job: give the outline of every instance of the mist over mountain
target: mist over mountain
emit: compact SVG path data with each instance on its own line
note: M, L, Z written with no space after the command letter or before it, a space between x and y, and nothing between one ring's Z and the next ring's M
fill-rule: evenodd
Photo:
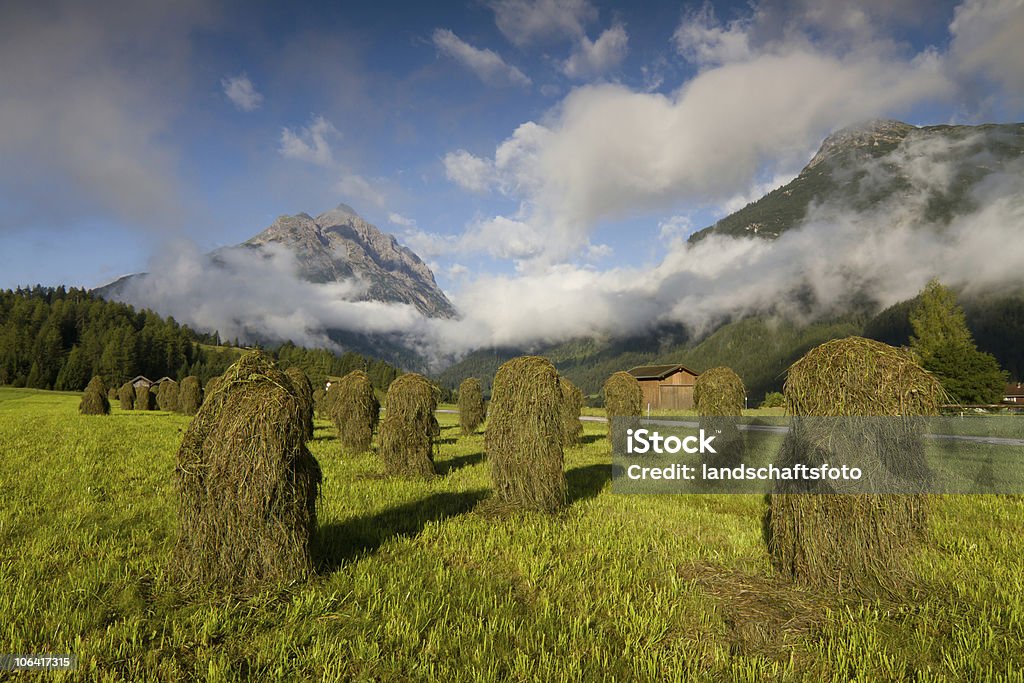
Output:
M441 370L482 349L481 353L554 352L561 345L582 369L599 353L608 369L626 362L624 355L674 358L744 320L768 321L754 337L785 328L774 360L750 366L748 374L783 365L796 348L834 333L860 330L870 315L911 298L934 276L975 302L997 301L1024 285L1024 239L1024 124L920 127L882 120L833 133L795 179L688 239L666 237L658 261L644 266L598 269L567 263L522 269L513 274L479 274L464 280L449 300L420 258L343 206L314 218L305 214L283 217L244 244L205 255L189 245L163 251L152 262L149 275L125 279L101 290L105 295L150 308L201 329L218 329L223 337L346 348L376 355L409 368Z

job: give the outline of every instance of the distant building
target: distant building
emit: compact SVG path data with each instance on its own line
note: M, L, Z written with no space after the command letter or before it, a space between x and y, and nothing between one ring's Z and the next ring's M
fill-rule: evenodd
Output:
M143 376L139 375L129 381L133 387L137 389L143 387L149 388L153 386L154 382Z
M1024 383L1019 382L1008 384L1005 391L1003 400L1005 403L1024 404Z
M643 410L652 409L685 410L693 408L693 389L698 373L679 364L672 365L657 365L634 367L628 371L640 384L643 394Z
M174 382L176 381L169 377L165 376L151 383L152 386L158 386L167 381Z

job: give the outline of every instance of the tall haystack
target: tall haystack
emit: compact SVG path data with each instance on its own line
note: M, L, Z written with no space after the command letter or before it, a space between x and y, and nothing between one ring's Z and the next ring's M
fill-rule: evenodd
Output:
M477 378L471 377L464 380L459 386L458 406L461 430L464 435L473 434L485 419L485 408L481 383Z
M627 429L639 427L642 408L643 396L642 390L637 379L627 372L620 371L611 375L605 383L603 389L606 414L608 419L609 438L612 444L614 452L621 454L625 452L627 435Z
M218 390L219 387L223 380L223 376L214 376L208 380L203 392L203 403L210 399Z
M362 453L370 450L373 433L379 420L380 408L369 376L363 370L355 370L333 383L325 398L327 411L337 430L343 453L350 454Z
M522 510L557 511L566 504L567 489L563 466L562 438L564 414L562 392L557 371L548 359L536 356L523 356L508 361L499 368L494 380L485 444L496 502L503 507Z
M145 384L141 384L136 388L135 409L148 411L155 410L155 397L149 385Z
M391 383L385 399L385 412L380 431L380 455L389 474L408 476L433 476L435 472L433 461L433 438L439 434L439 426L434 414L439 396L438 389L420 374L408 373L400 376Z
M178 407L179 387L178 383L172 380L165 380L160 383L156 393L156 399L159 409L163 411L177 411Z
M133 410L135 406L135 390L131 382L126 382L118 389L118 397L121 410Z
M178 411L186 415L195 415L202 404L202 391L198 377L194 376L187 376L181 382L178 391Z
M583 426L580 420L581 413L584 401L582 391L565 377L560 377L559 381L562 397L562 439L563 447L578 445L583 435Z
M83 394L79 407L80 414L87 415L108 415L110 412L110 403L107 395L107 391L101 376L94 376L88 384Z
M314 413L316 417L323 418L327 417L325 410L325 401L327 393L325 389L321 388L317 388L313 393Z
M285 370L285 374L289 377L301 400L304 413L304 421L306 440L312 440L314 431L313 414L314 409L312 384L304 371L300 368L296 366L291 366Z
M738 420L745 406L746 390L741 378L730 368L722 366L710 369L700 374L696 379L693 392L695 408L700 418L699 426L706 433L715 435L715 454L707 456L709 461L720 467L729 466L737 466L742 463L744 455L744 439L739 429Z
M901 491L901 482L919 481L926 471L919 416L936 415L944 394L936 378L921 368L909 352L858 336L828 342L813 349L789 368L784 390L788 412L796 417L783 445L778 464L786 467L800 462L810 466L854 460L851 464L886 475ZM924 535L927 509L924 495L908 493L842 494L842 481L812 486L783 485L770 499L766 528L769 551L776 569L803 583L818 586L847 587L873 592L879 587L890 589L898 580L899 558ZM891 419L864 419L884 415Z
M321 477L320 467L305 446L302 403L288 377L268 357L258 351L246 354L227 370L190 423L177 456L176 478L179 495L179 532L171 567L181 582L246 594L265 584L290 582L307 577L313 570L310 547L316 530L316 503Z

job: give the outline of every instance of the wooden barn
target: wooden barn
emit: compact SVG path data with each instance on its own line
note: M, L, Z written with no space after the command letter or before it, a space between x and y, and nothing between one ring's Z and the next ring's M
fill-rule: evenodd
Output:
M693 388L698 373L679 364L672 365L658 365L634 367L627 372L638 380L643 391L643 410L652 409L686 410L693 408Z
M152 387L155 383L144 376L140 375L128 381L137 389L144 386L148 388Z
M1004 403L1024 404L1024 383L1018 382L1008 384L1004 393Z

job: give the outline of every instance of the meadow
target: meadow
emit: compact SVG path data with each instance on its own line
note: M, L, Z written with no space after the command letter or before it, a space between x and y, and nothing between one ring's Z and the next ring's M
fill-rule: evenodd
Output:
M930 499L929 541L908 561L907 580L897 592L871 599L805 590L773 575L762 537L763 497L738 495L619 496L610 492L611 457L603 423L585 422L584 443L565 452L570 504L560 515L497 515L483 505L490 486L481 435L459 436L456 415L443 412L436 461L440 476L430 481L387 479L372 454L342 459L332 427L319 419L310 448L323 467L316 579L242 599L184 594L167 579L166 564L176 533L173 457L190 418L164 412L122 412L115 406L111 416L79 416L77 394L0 388L0 652L77 654L78 669L66 673L0 674L16 680L135 681L353 680L404 681L1024 681L1024 501L1018 496L935 496Z

